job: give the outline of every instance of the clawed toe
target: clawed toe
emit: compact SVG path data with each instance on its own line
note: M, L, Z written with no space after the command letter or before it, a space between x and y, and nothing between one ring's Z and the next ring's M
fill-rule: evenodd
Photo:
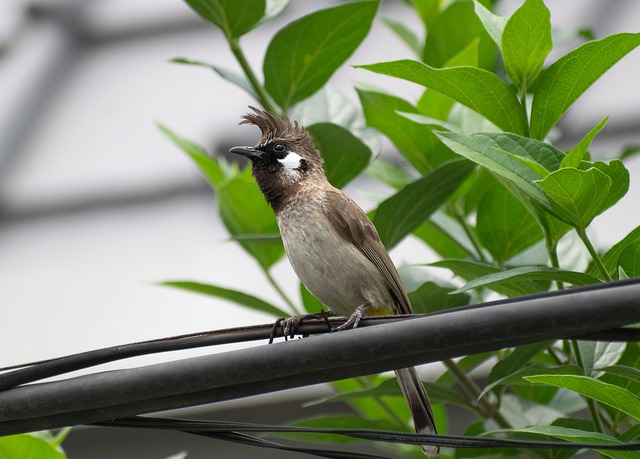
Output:
M333 331L328 319L329 312L322 310L320 313L314 314L299 315L286 318L281 318L275 321L274 323L269 341L269 345L274 341L278 328L280 328L285 339L293 338L301 324L306 320L311 319L323 319L327 325L329 330Z
M341 331L349 328L353 329L357 328L361 320L364 315L365 310L370 306L370 303L364 303L356 308L352 314L345 323L333 329L332 328L332 332Z

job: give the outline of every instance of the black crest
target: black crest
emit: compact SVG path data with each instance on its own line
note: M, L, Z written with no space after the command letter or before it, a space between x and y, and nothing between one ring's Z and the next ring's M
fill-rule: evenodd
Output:
M293 122L285 116L278 116L251 106L249 108L254 112L243 115L243 120L238 124L253 124L259 127L262 133L262 137L257 146L263 146L277 139L286 139L294 143L301 142L310 142L311 140L309 133L295 121Z

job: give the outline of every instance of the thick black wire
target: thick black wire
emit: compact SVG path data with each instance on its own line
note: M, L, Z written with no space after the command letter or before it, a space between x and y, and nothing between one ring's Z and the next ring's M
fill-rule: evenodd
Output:
M72 372L120 360L159 353L236 343L272 339L273 324L261 324L253 326L239 327L201 332L120 345L44 360L0 368L0 387L0 391L21 385ZM630 342L640 342L640 328L616 328L570 337L579 340ZM317 319L301 324L297 332L300 336L328 333L324 320ZM360 327L412 319L423 315L411 316L386 316L366 317L361 320ZM328 318L333 328L345 323L345 318ZM275 336L282 337L282 330L277 330Z
M377 372L527 343L574 337L587 333L592 339L597 331L640 321L640 281L633 280L454 309L424 317L413 317L403 322L374 327L362 327L357 330L279 345L265 346L129 369L98 373L49 383L25 385L0 392L0 434L10 434L63 426L93 423L109 419L225 400ZM177 349L173 340L156 340L151 346L169 346L168 351ZM229 342L232 333L214 332L214 338ZM210 338L198 333L181 342L206 340ZM2 375L9 378L34 368L26 368ZM111 355L123 355L122 348L112 348ZM633 330L621 329L622 335L633 335ZM270 326L263 327L259 333L270 332ZM141 343L142 350L149 349L148 343ZM243 336L246 329L234 329ZM319 324L322 332L327 326Z

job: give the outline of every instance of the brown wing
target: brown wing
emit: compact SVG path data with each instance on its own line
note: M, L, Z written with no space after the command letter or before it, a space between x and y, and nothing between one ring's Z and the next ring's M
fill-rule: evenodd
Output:
M411 314L412 312L409 300L398 273L378 235L377 231L362 209L348 197L339 190L328 190L323 201L323 210L333 227L344 239L353 243L378 269L383 275L389 288L397 300L397 305L394 305L394 313L399 314Z

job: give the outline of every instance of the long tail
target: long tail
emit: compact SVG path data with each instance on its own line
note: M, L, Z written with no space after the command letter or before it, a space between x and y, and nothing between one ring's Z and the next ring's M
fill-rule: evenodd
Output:
M409 407L417 433L428 433L433 434L437 433L429 399L425 389L414 367L397 370L395 372L399 385ZM439 455L439 447L430 445L421 445L423 452L428 456L432 457Z

